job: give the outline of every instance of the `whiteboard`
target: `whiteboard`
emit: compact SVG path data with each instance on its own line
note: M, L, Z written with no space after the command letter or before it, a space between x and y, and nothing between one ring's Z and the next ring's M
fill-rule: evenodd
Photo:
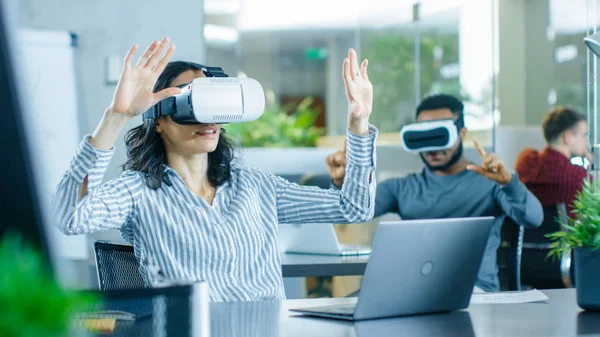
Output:
M29 140L31 155L36 157L37 169L36 176L43 211L49 213L51 197L57 185L68 167L80 141L79 120L76 82L74 66L74 56L76 45L76 38L70 32L20 29L18 33L17 44L21 58L18 63L19 67L16 71L17 78L24 81L20 87L23 91L21 97L25 100L23 112L25 125ZM61 257L71 259L86 259L88 255L86 236L66 236L53 227L51 238Z

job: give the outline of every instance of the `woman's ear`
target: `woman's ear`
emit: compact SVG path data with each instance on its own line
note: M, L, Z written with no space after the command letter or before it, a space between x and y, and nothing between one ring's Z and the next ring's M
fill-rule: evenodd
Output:
M162 128L160 126L160 121L157 119L155 123L155 131L160 134L161 132L162 134Z
M463 128L460 129L460 136L463 141L464 141L466 137L468 132L467 130L468 129L463 127Z

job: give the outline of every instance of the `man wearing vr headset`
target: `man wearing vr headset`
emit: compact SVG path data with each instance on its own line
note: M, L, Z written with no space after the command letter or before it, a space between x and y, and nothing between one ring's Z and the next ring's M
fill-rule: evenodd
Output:
M463 155L463 142L468 132L464 125L463 104L453 96L441 94L425 98L417 108L417 123L406 126L401 131L404 148L408 151L418 153L425 165L422 172L409 175L403 178L390 179L378 184L376 196L375 217L391 212L397 213L403 219L425 219L494 216L496 219L488 241L485 253L477 279L476 286L485 291L499 291L499 285L496 252L500 242L500 229L506 215L519 224L530 227L538 227L543 219L543 212L539 201L519 180L495 154L487 153L475 142L482 161L481 166L470 163ZM327 158L327 166L334 183L338 187L342 186L346 165L343 150Z

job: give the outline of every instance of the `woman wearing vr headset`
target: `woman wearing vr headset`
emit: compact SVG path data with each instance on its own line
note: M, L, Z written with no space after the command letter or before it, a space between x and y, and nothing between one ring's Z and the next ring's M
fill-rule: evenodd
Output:
M103 177L112 156L114 144L128 121L139 116L160 101L182 92L177 86L206 75L201 66L187 62L169 62L175 49L166 38L152 43L135 64L131 63L138 46L132 47L125 59L123 71L112 101L92 135L85 137L58 187L53 200L59 227L66 234L82 234L108 229L118 229L124 238L134 246L141 272L147 284L153 286L175 282L208 281L211 301L233 301L279 299L284 297L284 293L277 239L277 228L279 223L352 223L368 221L373 215L375 184L373 179L376 129L368 124L372 103L372 86L367 75L367 60L359 67L355 51L351 49L343 64L343 76L349 105L347 138L348 156L347 181L341 191L327 190L297 185L258 169L243 167L233 164L234 148L220 124L178 124L169 116L146 119L143 124L129 131L126 137L127 159L122 177L102 184Z

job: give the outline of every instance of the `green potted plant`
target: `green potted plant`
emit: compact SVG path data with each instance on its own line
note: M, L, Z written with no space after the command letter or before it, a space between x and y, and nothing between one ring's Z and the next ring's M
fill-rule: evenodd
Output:
M0 319L0 337L50 337L67 336L79 327L72 324L73 314L80 310L89 309L98 303L96 297L90 294L70 292L62 288L47 272L37 251L30 247L25 246L17 236L6 236L0 243L0 308L2 313Z
M281 106L277 101L273 92L269 90L266 95L266 104L264 114L258 119L248 123L232 123L225 127L230 135L234 136L242 147L249 148L262 147L279 148L302 147L316 147L318 139L323 133L323 129L314 126L315 121L319 115L320 111L312 108L313 98L309 97L304 98L295 108L291 106Z
M243 155L239 158L244 165L260 168L273 173L289 177L296 176L301 176L308 173L325 172L325 157L338 149L316 147L318 140L324 133L324 129L314 126L315 121L319 115L320 111L312 107L313 97L305 97L297 106L289 105L280 105L273 91L266 91L266 106L263 115L255 121L247 123L232 123L224 126L228 133L243 149Z
M559 217L563 230L548 235L553 241L549 256L561 256L574 250L575 283L577 290L578 305L583 309L591 311L600 311L600 191L594 182L586 178L581 191L577 195L573 205L572 217L564 215Z

